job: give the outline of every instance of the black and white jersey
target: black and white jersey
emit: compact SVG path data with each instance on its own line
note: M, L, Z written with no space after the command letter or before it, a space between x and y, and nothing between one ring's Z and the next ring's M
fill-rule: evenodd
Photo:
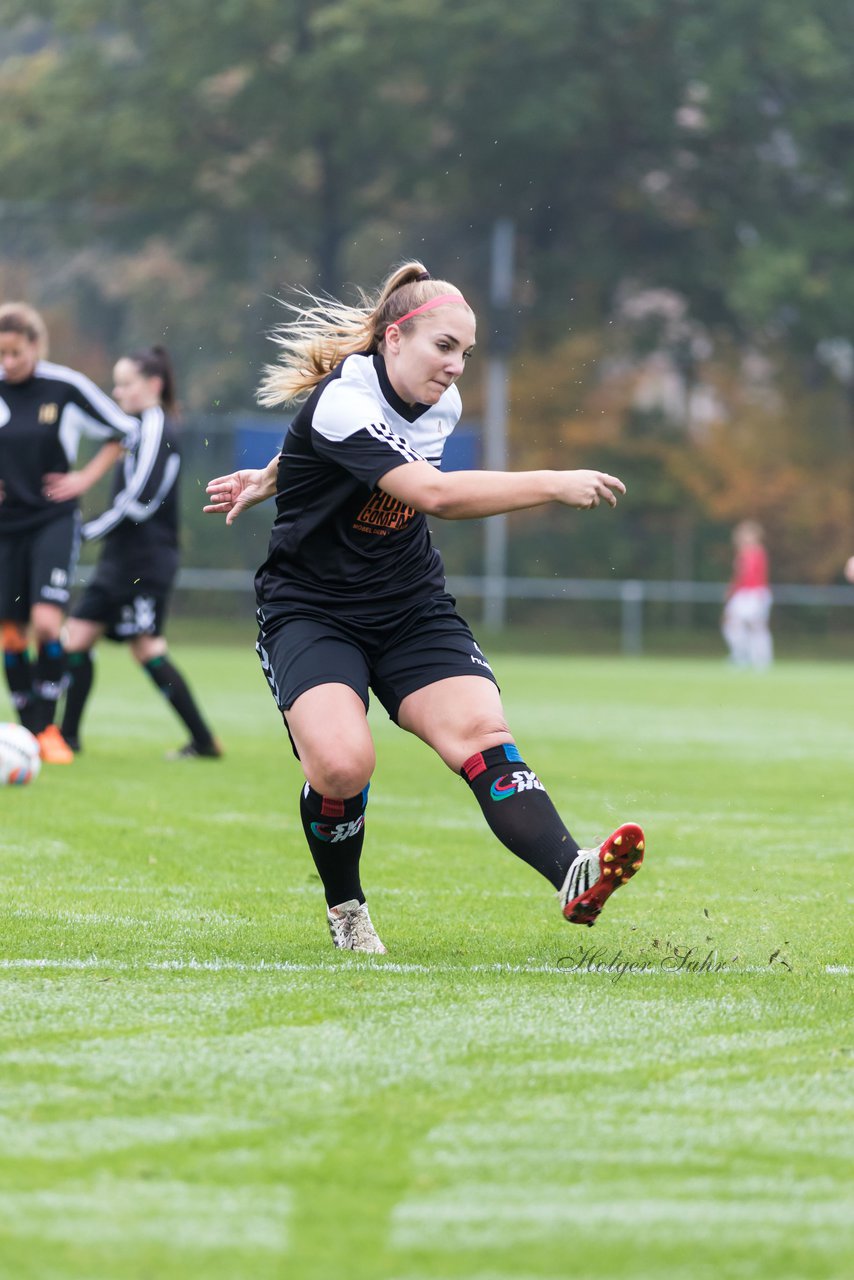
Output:
M161 408L155 407L143 412L135 442L115 469L111 505L104 513L83 525L83 537L87 540L105 540L97 571L98 579L108 578L117 585L141 581L149 584L170 584L178 567L179 493L178 478L181 462L177 436Z
M277 484L277 512L267 558L255 578L259 603L301 603L322 609L330 606L359 617L408 606L444 588L444 570L440 557L432 546L425 516L380 490L377 482L395 467L422 459L439 468L445 443L459 420L462 405L456 386L449 387L434 406L406 404L394 390L381 355L355 354L348 357L315 388L290 425L279 460Z
M74 466L82 434L104 442L113 440L131 444L137 428L137 421L125 413L85 375L63 366L39 360L31 377L20 383L9 383L0 370L0 477L5 495L0 503L0 535L36 529L76 509L76 500L56 503L42 495L43 476L50 473L66 473Z

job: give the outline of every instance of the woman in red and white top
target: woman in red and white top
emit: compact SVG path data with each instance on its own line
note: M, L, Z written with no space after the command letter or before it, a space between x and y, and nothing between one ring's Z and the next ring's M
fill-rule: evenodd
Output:
M773 660L773 644L769 626L772 597L769 584L769 569L767 552L763 543L763 531L759 524L751 520L739 522L733 532L735 554L733 572L722 617L722 632L729 649L731 661L738 667L767 668Z

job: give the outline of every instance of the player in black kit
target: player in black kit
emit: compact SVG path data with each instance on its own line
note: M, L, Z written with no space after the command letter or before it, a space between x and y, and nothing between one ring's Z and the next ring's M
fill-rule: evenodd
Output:
M65 656L60 634L79 545L79 496L103 476L121 455L123 444L132 440L137 424L84 375L46 360L47 330L39 313L22 302L0 306L0 621L2 625L5 673L11 697L22 724L38 736L42 759L51 764L69 764L74 758L53 720L65 677ZM105 442L86 466L72 471L82 433ZM34 661L27 648L30 631L37 649Z
M163 632L169 599L179 564L179 475L181 463L178 439L169 417L175 411L175 381L170 359L163 347L155 346L119 358L114 370L114 397L126 412L141 418L136 443L116 469L111 508L82 527L85 540L103 539L103 548L93 579L72 611L65 628L70 680L62 725L62 735L75 751L80 751L80 721L93 684L94 670L92 649L101 637L127 642L133 655L187 727L191 740L169 756L174 759L221 756L221 749L200 712L184 678L171 661Z
M281 363L268 369L259 399L268 406L305 398L286 435L281 454L263 470L244 470L210 481L208 513L225 513L229 524L242 510L274 494L278 506L267 559L256 575L261 662L305 774L300 803L304 832L325 889L329 929L336 947L367 952L385 952L369 916L358 873L368 789L376 758L366 715L370 687L396 723L425 741L468 783L496 837L555 886L565 919L592 926L611 893L641 868L644 834L636 823L624 824L595 849L581 849L566 829L536 773L526 764L506 723L493 672L445 589L442 563L431 543L425 515L454 519L482 517L557 502L582 509L615 502L625 490L619 478L597 471L441 472L442 447L462 412L456 382L475 343L475 316L455 285L431 279L422 264L412 261L390 275L376 299L353 308L311 296L277 332Z

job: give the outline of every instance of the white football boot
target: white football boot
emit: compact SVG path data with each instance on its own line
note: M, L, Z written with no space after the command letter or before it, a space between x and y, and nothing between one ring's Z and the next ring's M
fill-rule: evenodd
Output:
M378 954L386 954L386 949L376 932L370 918L367 903L360 903L354 899L327 909L327 920L333 943L336 948Z

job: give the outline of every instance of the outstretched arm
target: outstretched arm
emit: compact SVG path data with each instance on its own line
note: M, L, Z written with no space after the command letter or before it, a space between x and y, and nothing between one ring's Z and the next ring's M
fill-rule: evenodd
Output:
M424 460L398 466L380 478L379 487L392 496L426 514L449 519L477 518L531 508L553 502L581 509L597 507L602 500L615 507L618 494L625 494L625 486L617 477L593 470L555 471L550 470L517 472L475 471L441 472Z
M226 476L213 479L205 486L211 502L202 509L207 514L226 514L226 524L231 524L241 512L267 499L275 494L279 458L277 454L263 470L249 469L238 471Z

